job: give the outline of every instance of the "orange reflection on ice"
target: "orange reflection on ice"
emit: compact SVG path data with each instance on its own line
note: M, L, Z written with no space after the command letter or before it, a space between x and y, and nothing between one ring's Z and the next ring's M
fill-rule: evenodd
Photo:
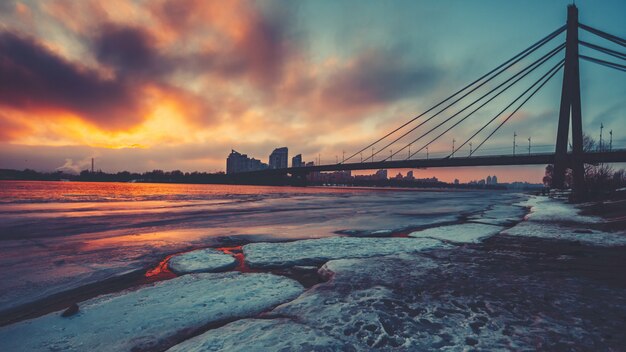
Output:
M242 249L242 246L232 246L230 247L220 247L214 249L221 251L226 254L232 255L237 261L237 265L235 270L242 272L254 272L245 262L245 256Z
M168 256L163 260L154 268L147 271L144 276L150 281L157 281L169 279L176 277L177 275L170 270L168 266L168 261L174 254Z

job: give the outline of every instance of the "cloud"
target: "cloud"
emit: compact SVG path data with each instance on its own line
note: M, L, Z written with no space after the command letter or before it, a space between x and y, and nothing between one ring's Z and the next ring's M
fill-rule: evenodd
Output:
M159 60L159 56L154 44L154 40L149 33L141 28L111 24L110 23L100 27L100 32L95 39L93 45L96 56L101 63L110 65L121 71L121 74L135 74L153 69Z
M14 108L35 111L50 110L67 111L80 116L104 129L112 129L131 125L141 120L139 113L140 104L136 99L136 89L123 80L105 79L95 72L63 59L38 43L34 39L21 36L4 30L0 35L0 104Z
M375 50L371 50L361 54L352 62L329 77L323 88L323 100L336 107L342 108L366 105L366 106L390 103L403 98L413 96L434 86L438 81L440 74L439 70L429 64L421 66L408 63L406 59L397 53Z

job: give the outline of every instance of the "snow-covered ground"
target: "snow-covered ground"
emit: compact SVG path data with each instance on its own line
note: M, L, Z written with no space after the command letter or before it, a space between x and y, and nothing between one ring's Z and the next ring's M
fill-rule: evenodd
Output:
M211 248L192 251L172 256L168 262L168 267L176 273L181 274L197 272L213 272L224 271L235 267L237 263L236 259L232 256Z
M465 243L478 243L483 239L497 234L504 229L504 227L479 223L465 223L456 225L442 226L413 232L408 236L418 238L430 238L454 242Z
M622 231L612 232L608 232L595 229L593 225L601 223L603 220L599 217L583 215L579 214L580 210L573 205L565 203L562 201L544 197L534 196L519 204L530 207L530 213L526 216L525 220L513 227L503 231L503 234L518 236L547 238L572 241L578 241L593 245L604 246L626 245L626 234Z
M276 268L300 265L319 265L333 259L348 258L373 257L393 254L417 252L434 248L440 248L447 245L438 240L426 238L415 239L411 238L374 238L352 237L331 237L319 239L303 240L284 243L254 243L243 246L243 250L246 262L253 268Z
M298 296L304 289L299 283L286 277L263 273L245 274L230 272L217 274L190 274L132 291L104 296L81 303L79 312L75 315L63 318L59 312L0 328L0 351L108 351L153 350L169 346L186 337L204 325L255 315Z

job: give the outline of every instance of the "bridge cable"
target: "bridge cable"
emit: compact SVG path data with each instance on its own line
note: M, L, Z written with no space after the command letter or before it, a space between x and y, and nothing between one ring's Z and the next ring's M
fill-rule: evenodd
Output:
M549 72L550 74L525 100L504 120L476 147L468 157L472 155L494 134L527 102L560 70L564 65L564 59L563 62L557 65L556 68L552 68L552 74L550 71L540 78L539 81L543 79ZM489 122L486 126L496 119L498 116L497 114L496 117ZM522 95L526 93L525 91Z
M546 61L544 61L518 78L506 87L479 106L460 120L455 123L437 136L431 140L425 145L420 148L410 155L407 159L416 154L427 147L452 129L457 126L483 107L513 86L533 71ZM502 114L505 111L518 100L522 97L520 96L511 103L501 112L498 115ZM528 88L526 92L534 87L538 82L537 80L530 88ZM564 60L560 60L552 69L559 65ZM455 152L461 148L465 144L463 144L456 149L455 148ZM448 121L446 120L444 123Z
M501 69L502 70L485 82L484 81L481 85L496 77L507 69L550 41L563 32L566 28L566 26L562 26L545 37L530 46L495 68L449 96L427 110L403 124L379 139L346 158L342 163L351 159L362 152L377 144L391 135L423 116L435 109L456 96L497 71ZM447 106L444 110L456 103L458 100Z
M409 145L414 143L423 137L458 115L473 105L521 74L532 67L531 71L545 62L565 47L564 42L550 51L523 69L510 78L503 82L462 109L454 114L450 117L416 139L406 145L388 157L390 158L402 151L406 149ZM384 150L420 127L431 120L445 110L445 108L439 111L434 115L423 121L380 149L376 153L372 153L372 162L374 157ZM463 98L481 86L482 84L463 96L459 100ZM383 161L388 159L386 157ZM497 77L495 76L491 78ZM487 81L483 83L489 82Z
M626 39L621 38L602 31L586 25L579 23L579 27L591 33L601 37L622 46L626 46Z
M503 86L520 75L524 74L524 76L531 72L551 58L564 48L566 44L561 44L550 51L518 72L514 75L486 93L463 108L455 113L447 119L440 123L406 145L398 150L389 157L384 159L385 160L392 157L406 149L410 145L416 142L433 131L472 106ZM438 115L435 115L422 122L388 144L377 152L373 154L374 156L391 145L423 125ZM409 157L410 157L416 153L412 153Z
M584 55L579 55L580 58L590 62L602 65L611 68L621 71L626 72L626 65L623 65L603 60L591 57Z
M610 49L594 44L584 41L579 41L580 44L587 47L611 56L621 59L626 60L626 53L625 53Z
M490 120L460 145L455 149L453 153L448 156L449 157L458 151L468 143L494 121L520 99L529 91L554 70L556 69L558 72L559 67L564 61L564 59L560 61L527 89L508 105L498 113ZM470 157L472 153L471 152Z

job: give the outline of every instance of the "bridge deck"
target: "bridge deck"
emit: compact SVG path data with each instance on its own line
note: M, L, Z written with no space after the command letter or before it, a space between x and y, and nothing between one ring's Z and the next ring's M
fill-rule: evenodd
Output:
M240 173L236 175L247 176L263 176L293 174L305 174L315 172L352 170L393 169L410 169L444 167L498 166L517 165L542 165L553 164L555 161L555 153L540 153L538 154L484 156L419 159L388 161L329 164L312 166L283 168L284 169L270 169ZM605 163L626 162L626 149L600 152L588 152L583 154L582 158L585 163ZM567 164L571 163L573 159L573 154L567 154Z

